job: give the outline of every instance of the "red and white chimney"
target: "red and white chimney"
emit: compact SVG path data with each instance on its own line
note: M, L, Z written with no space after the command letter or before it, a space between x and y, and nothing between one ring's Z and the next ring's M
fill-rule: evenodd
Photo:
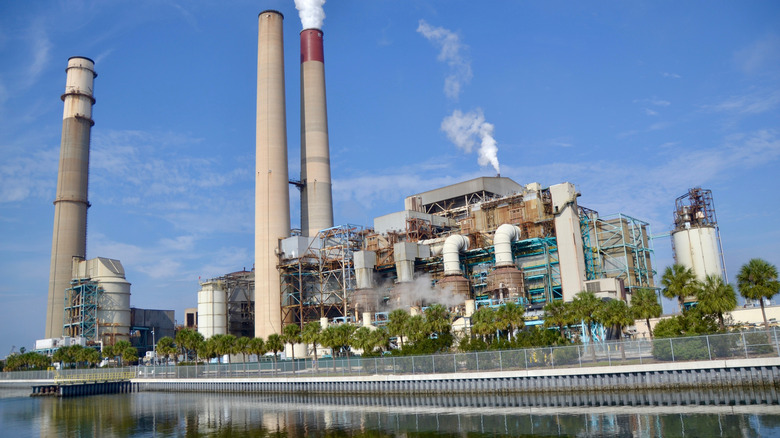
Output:
M316 236L319 231L333 226L332 193L329 148L324 66L323 35L322 29L304 29L300 34L301 54L301 179L303 186L301 193L301 233L308 236Z

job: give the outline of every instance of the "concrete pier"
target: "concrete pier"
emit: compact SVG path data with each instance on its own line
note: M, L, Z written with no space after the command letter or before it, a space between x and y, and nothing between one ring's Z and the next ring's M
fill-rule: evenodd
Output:
M133 387L130 381L126 381L87 382L83 383L53 384L33 385L31 396L50 396L65 397L82 396L102 394L129 393Z

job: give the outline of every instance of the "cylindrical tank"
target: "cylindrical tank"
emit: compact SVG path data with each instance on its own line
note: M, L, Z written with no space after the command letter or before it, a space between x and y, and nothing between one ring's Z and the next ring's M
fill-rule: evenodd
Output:
M255 225L255 336L266 338L271 334L280 334L282 329L281 311L280 276L276 267L278 263L277 252L279 239L289 237L290 231L289 184L287 154L286 118L282 14L276 11L264 11L259 15L258 36L256 147Z
M70 285L74 257L84 260L86 256L86 233L88 201L88 181L89 151L91 128L93 124L91 110L95 101L93 95L93 81L97 75L94 70L94 63L91 59L83 57L73 57L68 60L66 87L65 93L61 97L64 102L63 123L56 197L54 201L54 221L49 283L45 338L60 338L63 334L63 326L65 291Z
M491 299L507 299L513 301L520 297L524 297L523 280L523 275L520 270L513 266L505 266L496 269L489 274L487 278L486 292L489 294Z
M198 293L198 330L206 339L216 334L227 334L227 297L226 293L219 282L205 282L201 284L201 288Z
M673 232L672 237L674 243L675 255L677 263L692 269L698 279L703 280L708 275L712 275L723 276L723 268L719 251L717 231L716 227L694 227L696 228L684 229Z
M301 181L303 185L301 192L301 229L305 236L316 236L319 231L333 226L332 194L325 81L324 65L323 34L321 29L305 29L300 34L301 60L301 109Z
M469 281L465 278L459 275L449 275L440 280L436 285L437 288L441 290L443 294L453 297L453 301L461 304L470 298L470 288Z

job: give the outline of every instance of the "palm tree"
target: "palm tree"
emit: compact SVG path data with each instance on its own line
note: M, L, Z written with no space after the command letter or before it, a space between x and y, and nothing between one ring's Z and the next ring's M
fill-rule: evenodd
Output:
M684 302L686 297L695 296L698 289L698 282L692 269L679 264L674 264L673 266L667 267L663 275L661 283L664 287L662 292L665 297L678 300L679 307L681 311L684 309Z
M613 333L618 339L622 359L625 360L625 352L622 333L624 328L634 323L634 318L633 318L629 307L625 301L619 300L611 300L601 307L598 317L603 325L613 329Z
M724 282L721 276L717 275L708 275L702 285L698 292L697 299L698 300L697 307L702 312L706 314L715 314L718 318L719 326L722 331L726 330L724 318L724 313L734 310L737 306L736 294L732 285Z
M556 300L545 305L544 310L544 326L548 328L553 327L557 327L562 337L564 336L564 327L574 323L574 318L572 317L571 306L567 303L561 300Z
M373 340L371 335L374 330L369 329L368 327L359 327L354 333L351 338L350 345L354 347L363 351L363 356L370 355L374 348Z
M132 346L129 341L123 340L119 340L121 341L117 341L113 347L114 354L120 358L120 366L124 366L125 356L125 351L131 348L135 350L135 355L137 360L137 349L135 349ZM127 357L131 357L133 355L128 353Z
M371 339L373 347L379 347L381 352L386 351L389 347L389 334L385 328L380 328L371 331Z
M662 313L662 307L654 290L647 288L640 288L631 295L631 304L630 309L633 317L639 319L644 319L646 323L651 340L653 337L653 333L650 324L650 318L658 318Z
M575 297L571 303L572 313L575 319L576 320L580 320L585 326L588 338L591 340L591 345L594 346L591 350L593 359L595 362L596 355L595 344L595 340L590 326L596 321L596 316L599 310L604 304L593 292L581 291Z
M334 372L336 369L336 363L335 359L337 351L336 349L340 347L337 330L336 331L337 326L331 325L324 329L321 333L319 337L319 343L324 346L331 349L331 355L333 359L333 366Z
M236 340L235 336L230 334L214 334L209 340L209 342L213 342L213 351L219 358L219 362L221 363L224 356L232 353L234 349L234 345Z
M274 368L276 369L277 354L284 349L284 342L282 338L279 334L274 333L274 334L269 335L265 343L266 350L273 352L273 356Z
M295 324L287 324L283 329L282 338L285 343L291 344L291 348L292 366L293 373L295 373L295 362L294 349L294 345L301 342L301 330L299 325Z
M759 300L766 329L769 329L764 306L764 299L769 299L780 291L780 283L778 280L778 271L776 267L770 263L762 259L757 258L751 260L746 264L742 266L737 276L737 284L741 295L746 298L753 300Z
M451 314L442 304L434 304L426 309L424 313L425 321L430 331L438 335L445 335L450 333L452 329Z
M204 337L201 333L194 330L185 328L177 332L175 338L175 343L181 348L186 361L190 360L190 353L193 352L197 353L197 348L200 343L204 341Z
M404 327L404 332L409 341L414 344L418 343L427 338L432 334L423 315L415 315L408 318Z
M250 344L251 338L246 337L242 336L242 337L237 338L234 344L234 350L236 354L241 354L242 356L243 369L246 373L246 355L251 354L250 349Z
M317 347L322 329L321 325L319 321L311 321L305 325L301 334L301 338L304 343L308 344L312 344L313 351L314 355L314 359L315 367L318 367L317 362Z
M513 302L507 302L506 304L496 310L496 326L499 330L507 332L507 340L511 340L511 336L515 330L524 326L524 308Z
M473 332L481 337L483 341L488 342L488 337L494 336L496 329L496 315L492 308L484 306L478 309L471 317L471 327Z
M102 351L102 356L109 361L115 357L116 355L114 352L114 347L110 345L104 345Z
M399 342L399 347L403 348L403 338L405 334L406 321L409 319L410 315L404 309L394 309L388 316L388 321L387 326L390 336L396 336Z
M170 358L175 360L177 348L174 344L174 339L168 336L166 336L159 339L155 347L156 353L164 358Z
M255 337L250 340L249 347L249 353L257 355L258 369L258 373L262 372L261 371L261 358L266 354L267 350L264 339L261 337Z

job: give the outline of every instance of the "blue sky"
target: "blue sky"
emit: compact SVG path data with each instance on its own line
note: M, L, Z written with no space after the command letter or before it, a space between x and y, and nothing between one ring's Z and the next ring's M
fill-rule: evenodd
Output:
M758 256L780 266L780 180L775 169L780 163L780 5L776 1L496 2L447 1L331 0L324 5L325 60L336 223L372 224L373 217L402 209L404 196L475 177L495 175L493 167L478 164L478 144L469 153L454 144L440 126L454 112L480 114L493 128L501 174L524 184L535 181L547 185L570 180L582 191L581 204L605 214L621 212L650 222L655 235L669 230L675 198L698 184L713 191L730 280L745 261ZM82 1L7 1L0 4L0 248L0 358L14 345L31 348L35 339L43 336L61 123L67 57L86 56L96 61L94 125L92 133L87 255L121 259L132 284L132 306L175 310L181 322L184 308L196 306L198 279L252 267L257 14L271 8L284 13L290 175L299 174L299 18L292 1ZM654 240L658 269L672 263L669 239ZM298 193L292 191L293 223L298 227ZM423 29L438 31L428 39Z

